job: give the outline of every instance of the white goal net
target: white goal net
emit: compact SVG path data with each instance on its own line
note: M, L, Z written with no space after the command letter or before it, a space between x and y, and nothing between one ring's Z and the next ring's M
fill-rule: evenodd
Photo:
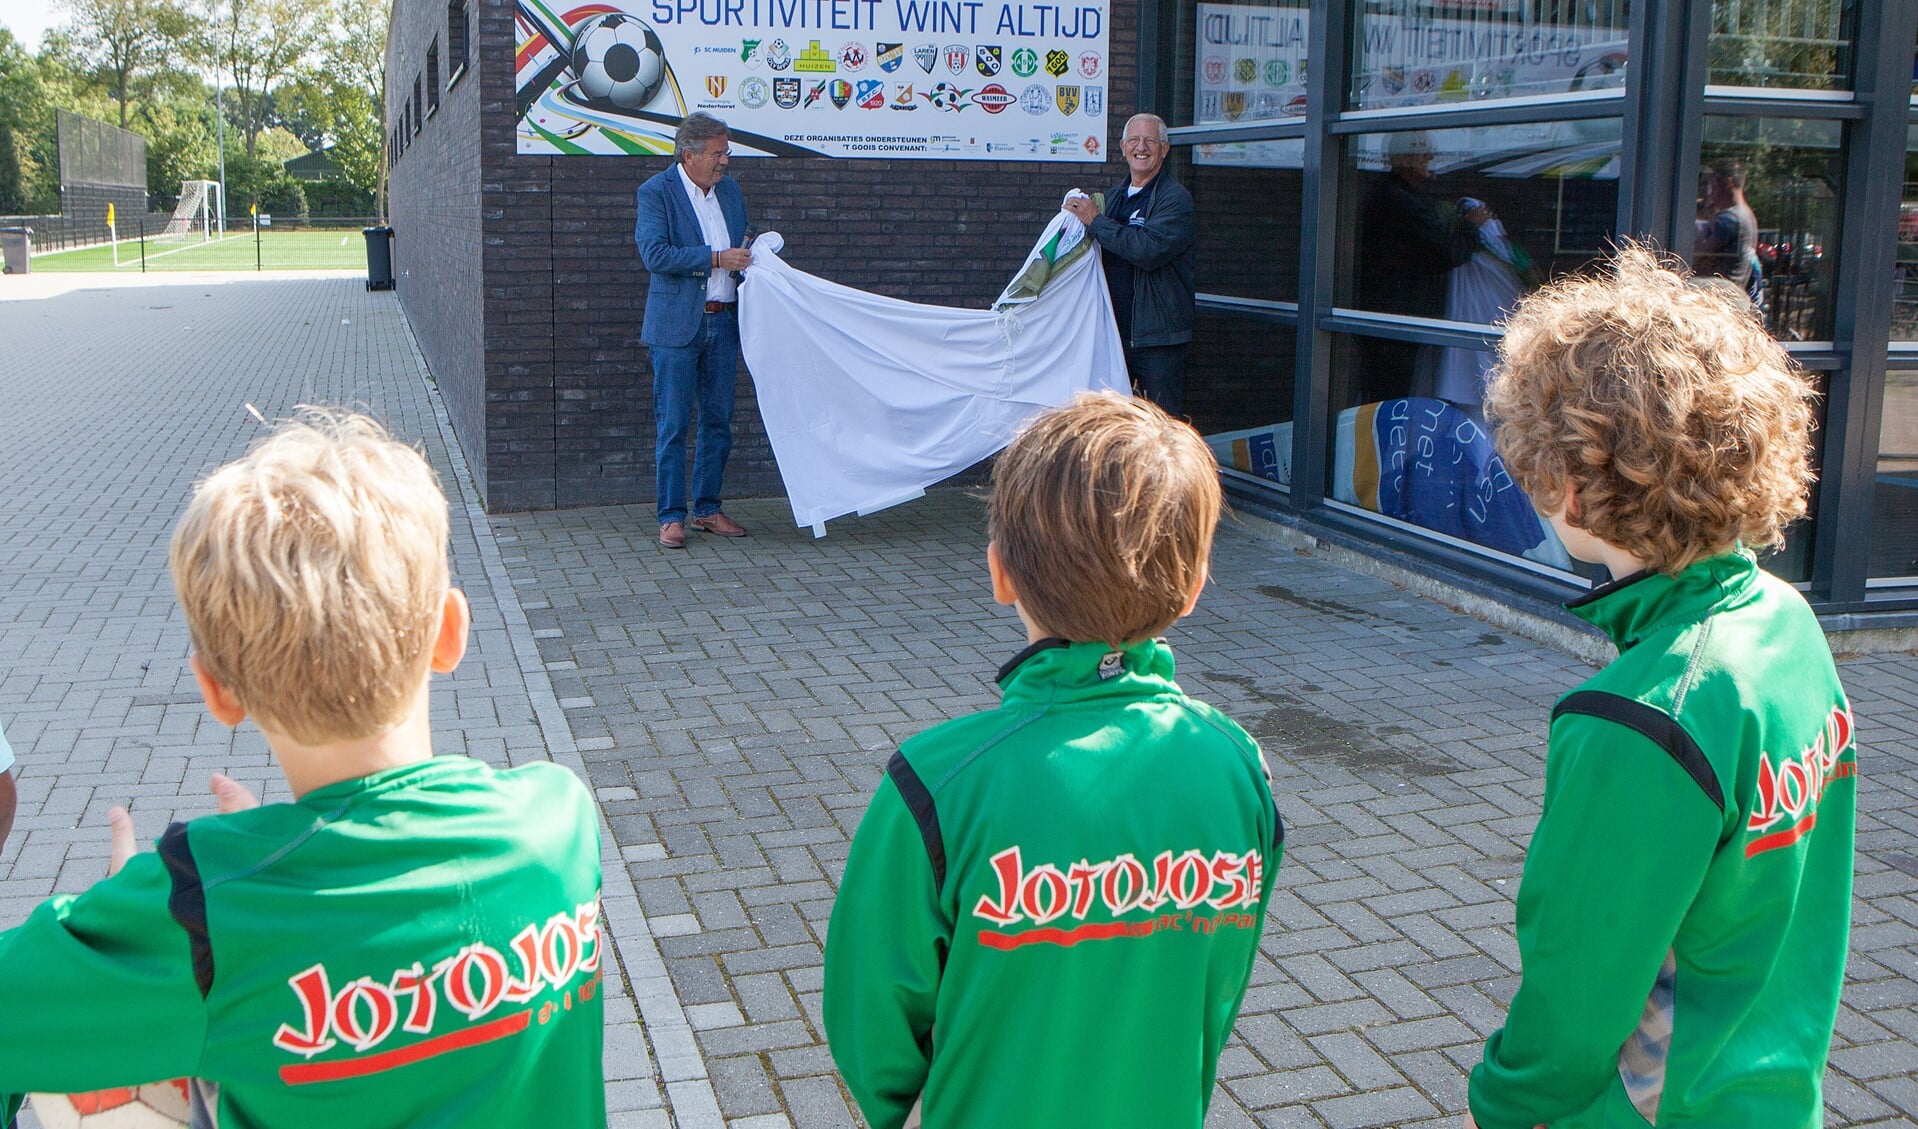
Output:
M182 190L174 214L157 240L164 242L188 242L196 235L203 241L211 239L216 230L224 232L224 203L220 182L207 180L187 180L182 182Z

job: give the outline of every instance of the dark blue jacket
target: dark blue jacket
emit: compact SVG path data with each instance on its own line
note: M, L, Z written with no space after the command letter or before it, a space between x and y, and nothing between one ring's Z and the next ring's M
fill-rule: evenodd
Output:
M1113 218L1127 199L1128 179L1106 192L1106 213L1096 217L1089 230L1106 255L1115 255L1132 268L1132 306L1128 346L1150 347L1181 344L1191 341L1196 320L1195 283L1196 212L1189 192L1162 171L1146 189L1149 198L1141 215L1142 223L1122 223Z
M673 347L690 344L701 324L712 256L675 163L643 183L638 189L635 240L642 261L651 275L640 339L646 344ZM743 192L732 176L723 176L715 188L734 248L743 245L748 224Z

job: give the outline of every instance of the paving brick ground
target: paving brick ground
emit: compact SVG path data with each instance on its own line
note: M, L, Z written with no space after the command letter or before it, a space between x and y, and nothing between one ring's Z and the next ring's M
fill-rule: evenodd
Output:
M440 747L503 762L546 756L586 773L607 822L608 918L620 951L606 1061L621 1125L845 1126L856 1123L820 1035L820 947L849 836L893 747L924 726L992 703L992 671L1023 642L1017 622L986 593L979 501L954 490L810 538L776 500L728 505L756 534L741 543L695 534L686 552L659 552L649 510L631 507L480 517L394 302L341 277L239 282L174 278L157 287L31 291L0 287L0 715L21 756L22 820L0 861L0 927L16 922L46 893L83 888L103 863L105 806L131 799L143 832L209 807L199 789L214 768L275 788L262 744L205 721L191 695L184 631L164 575L164 539L194 477L238 451L257 430L238 405L249 400L271 415L303 399L366 402L424 447L455 485L454 569L476 606L475 650L434 702ZM1272 755L1290 838L1252 990L1222 1067L1212 1126L1456 1126L1468 1068L1517 983L1511 901L1542 788L1541 744L1549 702L1590 668L1370 577L1330 567L1252 522L1224 530L1207 598L1173 636L1185 684L1247 724ZM1844 663L1864 753L1851 973L1827 1083L1830 1125L1918 1125L1918 660L1905 654Z

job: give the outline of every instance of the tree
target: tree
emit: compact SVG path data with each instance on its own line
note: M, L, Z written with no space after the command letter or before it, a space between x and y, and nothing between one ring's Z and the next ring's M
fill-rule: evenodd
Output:
M213 6L207 11L202 49L208 62L222 70L230 80L232 99L230 115L241 131L247 156L256 155L260 133L269 125L267 95L298 72L322 43L322 31L329 12L326 0L201 0Z
M275 97L276 118L315 150L324 149L348 181L374 196L383 210L386 139L383 118L384 61L390 0L333 0L331 31L313 64Z
M173 0L62 0L62 5L72 18L67 28L68 39L117 103L119 127L129 128L130 102L150 84L150 80L184 54L183 49L195 32L195 18Z

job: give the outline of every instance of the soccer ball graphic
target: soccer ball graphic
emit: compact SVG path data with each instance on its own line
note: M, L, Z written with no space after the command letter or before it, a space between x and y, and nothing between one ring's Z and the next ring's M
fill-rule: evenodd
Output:
M34 1113L44 1129L185 1129L190 1115L187 1080L180 1080L78 1094L34 1094L31 1099Z
M644 107L656 97L666 77L666 59L661 41L649 25L636 17L616 12L596 16L575 33L571 55L571 69L578 78L580 90L592 99L607 101L623 109L636 110Z

